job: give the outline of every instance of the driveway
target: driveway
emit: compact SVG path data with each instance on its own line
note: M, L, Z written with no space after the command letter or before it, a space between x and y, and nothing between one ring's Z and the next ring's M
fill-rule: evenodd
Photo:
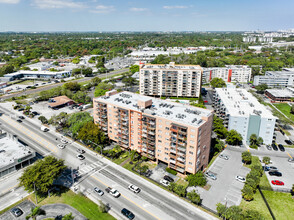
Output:
M250 169L243 166L241 159L241 152L237 152L226 148L221 154L229 156L229 160L225 160L219 157L215 160L211 167L208 170L216 175L217 180L207 179L209 185L211 185L210 189L207 191L201 187L197 187L197 190L203 200L202 203L205 206L211 209L216 211L216 204L220 202L229 206L235 205L239 205L242 199L241 190L245 184L236 180L235 178L237 175L245 177L250 171Z
M16 206L14 206L20 208L23 212L22 216L16 217L9 211L12 209L7 210L6 212L1 215L0 216L0 220L25 220L27 215L31 213L31 208L36 206L35 205L35 204L28 200L25 200L25 201Z

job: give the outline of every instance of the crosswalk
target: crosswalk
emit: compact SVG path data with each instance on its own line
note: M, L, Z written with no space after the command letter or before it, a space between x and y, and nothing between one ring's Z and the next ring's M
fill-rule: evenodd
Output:
M96 161L95 163L89 164L83 164L80 166L78 171L80 175L88 174L90 172L95 170L96 171L97 171L106 167L106 164L100 161Z

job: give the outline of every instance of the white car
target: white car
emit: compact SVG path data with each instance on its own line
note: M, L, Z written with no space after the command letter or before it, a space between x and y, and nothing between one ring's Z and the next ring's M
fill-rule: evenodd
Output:
M236 180L242 182L243 184L246 180L246 178L241 176L236 176Z
M68 141L64 139L61 139L61 143L66 144L68 143Z
M221 154L220 153L219 157L225 160L228 160L229 158L227 155Z
M162 179L161 178L160 183L165 186L166 186L166 187L170 185L170 182L166 180Z
M102 190L97 187L94 187L94 191L99 195L102 196L104 193Z
M81 160L84 160L86 158L82 155L80 154L76 156L78 157L77 158Z
M82 154L86 152L82 149L79 148L78 147L77 152L81 154Z
M119 191L115 189L111 189L109 193L111 193L109 194L116 198L118 198L120 195Z
M129 187L127 188L135 193L139 193L141 191L140 188L132 184L128 186Z
M57 147L61 149L64 149L66 145L62 144L58 144Z

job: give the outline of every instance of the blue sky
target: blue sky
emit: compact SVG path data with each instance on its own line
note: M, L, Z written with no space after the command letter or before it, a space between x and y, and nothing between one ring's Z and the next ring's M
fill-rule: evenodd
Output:
M294 0L188 0L100 0L0 0L0 31L227 31L260 30L274 30L294 28Z

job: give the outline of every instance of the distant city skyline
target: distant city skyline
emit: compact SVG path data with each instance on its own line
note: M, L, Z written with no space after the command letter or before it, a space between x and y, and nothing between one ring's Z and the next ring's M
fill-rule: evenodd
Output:
M183 1L177 0L139 0L135 1L131 0L127 1L123 0L118 1L112 0L0 0L0 32L8 31L23 32L39 32L72 31L76 32L93 31L97 32L124 31L235 31L272 30L289 29L294 28L294 15L293 11L294 5L294 0L283 0L279 1L269 0L249 0L245 1L227 0L187 0Z

